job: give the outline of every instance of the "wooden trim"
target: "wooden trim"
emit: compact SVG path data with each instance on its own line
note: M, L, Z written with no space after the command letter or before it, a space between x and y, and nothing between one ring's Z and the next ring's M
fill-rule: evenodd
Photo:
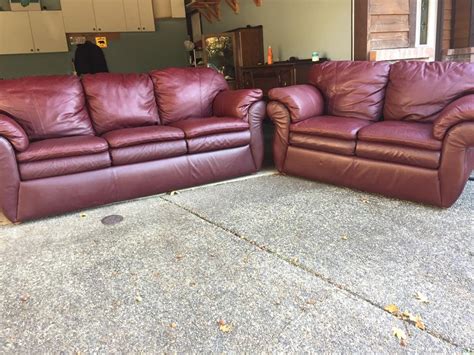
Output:
M427 60L434 56L434 49L426 46L411 48L407 48L387 49L370 51L370 61L383 61L406 60Z
M368 23L369 17L369 0L354 0L354 60L367 60L370 49L368 46L368 29L370 28L370 24Z
M456 14L456 4L457 0L453 0L452 3L452 9L451 28L451 35L449 48L454 48L454 43L455 31L454 33Z
M469 47L474 47L474 3L473 5L474 0L470 0L470 21L469 40Z
M437 27L435 55L435 60L437 61L441 61L442 59L442 45L443 41L444 23L444 14L445 0L438 0L437 19Z
M417 0L409 0L409 47L415 47L416 45L416 38L417 30L416 26L417 22Z

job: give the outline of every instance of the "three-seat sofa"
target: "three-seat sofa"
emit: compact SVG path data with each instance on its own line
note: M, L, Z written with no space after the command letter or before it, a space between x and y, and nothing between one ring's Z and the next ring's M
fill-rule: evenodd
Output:
M443 207L450 207L460 195L474 167L474 64L469 63L404 61L393 64L376 62L356 62L343 61L325 63L313 66L309 79L309 84L275 89L269 92L270 102L267 109L276 126L274 145L274 158L276 166L280 172L367 191Z
M261 123L266 114L261 90L229 90L223 76L208 68L171 68L144 74L105 74L87 75L80 79L74 76L29 77L21 79L0 81L0 209L12 222L23 221L123 200L145 196L252 173L260 169L263 158L263 141Z

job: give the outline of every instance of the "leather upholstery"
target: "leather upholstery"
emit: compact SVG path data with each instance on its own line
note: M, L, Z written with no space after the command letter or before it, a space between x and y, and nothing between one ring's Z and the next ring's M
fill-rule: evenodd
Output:
M268 95L271 100L277 101L286 106L290 113L291 119L294 123L316 116L320 116L324 114L324 100L320 91L313 86L309 85L295 85L290 87L280 88L275 88L270 90Z
M22 163L59 158L87 155L105 152L108 150L108 143L102 138L94 136L78 136L76 137L69 137L44 140L31 143L29 147L26 151L17 154L17 160Z
M188 149L190 154L226 149L244 146L248 145L250 143L251 135L249 130L244 131L227 133L216 134L209 136L205 136L193 138L187 140Z
M146 127L128 128L111 131L102 136L109 144L113 148L119 148L155 142L160 142L184 139L184 132L178 128L167 126L148 126Z
M384 121L375 123L360 130L358 136L359 140L364 141L406 146L430 150L439 151L442 146L442 142L434 138L432 134L432 124L426 123L388 121Z
M99 153L90 155L74 156L22 163L19 164L20 175L22 181L59 176L101 169L111 166L110 156L108 152ZM75 188L80 188L79 186Z
M181 129L187 138L193 138L221 133L225 133L243 131L249 129L249 124L243 120L238 118L218 117L209 117L205 118L195 118L179 121L171 124L170 126Z
M147 74L122 74L100 73L91 75L83 75L82 81L91 118L95 129L98 134L102 134L109 131L124 128L159 124L158 111L154 95L154 89L153 84L150 78Z
M355 140L357 135L358 131L367 126L370 125L370 121L353 118L330 116L318 116L320 117L315 117L296 123L290 125L290 130L291 132L335 138L346 140Z
M20 124L27 134L30 140L34 140L81 135L93 135L94 131L85 104L85 98L79 78L72 76L39 76L10 80L0 80L0 111L6 112Z
M213 115L220 117L234 117L243 119L248 121L248 114L251 105L261 100L263 95L262 90L258 89L243 89L241 90L225 90L218 93L213 102Z
M359 157L382 161L391 162L401 164L421 167L431 169L437 169L439 166L441 153L437 151L428 150L416 148L399 146L387 144L368 142L360 141L357 143L356 154Z
M174 157L187 154L187 149L186 142L183 140L176 140L178 141L156 142L144 144L125 147L117 149L112 149L110 153L112 160L112 164L116 166L121 165L133 164L150 161Z
M290 124L291 120L289 111L284 105L280 103L275 101L270 101L267 106L267 112L269 116L272 120L275 126L275 131L273 141L273 156L275 165L278 171L282 172L286 157L289 141Z
M188 118L195 117L207 117L212 116L212 105L215 98L220 91L228 90L228 86L226 81L222 75L212 69L206 68L169 68L167 69L157 70L150 72L154 85L155 95L157 99L160 117L163 123L167 124Z
M7 218L12 221L17 221L18 194L20 183L19 171L15 157L15 152L10 142L6 139L0 136L0 209Z
M251 134L250 143L250 147L255 166L256 171L260 170L263 162L264 156L264 141L262 125L263 121L266 116L266 102L260 101L253 104L249 109L248 119L250 134Z
M433 134L436 139L442 140L449 129L459 123L466 121L474 121L474 95L467 95L463 97L454 101L443 109L443 110L433 124Z
M303 134L297 133L290 133L289 141L291 146L294 146L313 150L317 150L336 154L347 155L354 155L356 145L356 141L346 140L335 138L326 137Z
M325 113L328 115L347 117L376 121L381 118L385 93L385 88L388 82L390 68L390 64L382 62L373 62L329 61L312 67L309 77L309 83L317 87L323 95L326 105Z
M474 65L470 63L442 62L428 62L402 61L392 65L389 83L387 87L384 114L384 120L401 120L423 122L433 122L445 107L454 100L464 95L474 92Z
M28 138L25 132L21 126L17 122L6 115L0 114L0 136L3 136L5 138L12 144L16 151L22 152L28 148L29 142Z

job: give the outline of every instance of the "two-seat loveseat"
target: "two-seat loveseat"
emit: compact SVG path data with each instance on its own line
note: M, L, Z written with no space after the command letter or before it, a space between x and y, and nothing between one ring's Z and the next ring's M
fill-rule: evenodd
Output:
M261 90L244 90L230 91L222 75L208 68L171 68L144 74L105 74L87 75L80 79L74 76L33 77L0 81L0 210L12 221L16 222L158 193L252 173L260 169L263 158L263 142L261 124L266 112Z
M474 167L474 64L447 62L416 62L404 61L393 64L386 63L341 61L324 63L313 67L309 79L309 84L275 89L269 92L270 102L266 108L276 127L274 146L274 161L280 172L399 198L445 207L451 206L460 195Z

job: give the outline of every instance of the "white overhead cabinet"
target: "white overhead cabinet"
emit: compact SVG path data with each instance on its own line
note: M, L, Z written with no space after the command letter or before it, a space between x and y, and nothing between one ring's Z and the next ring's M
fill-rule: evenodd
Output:
M152 0L61 0L61 6L63 14L66 32L71 33L110 32L124 32L155 31L155 26L153 12Z
M63 21L60 11L46 11L16 12L4 11L0 13L0 54L14 54L37 53L64 52L68 51Z
M154 14L156 18L185 18L186 16L184 0L153 0Z

